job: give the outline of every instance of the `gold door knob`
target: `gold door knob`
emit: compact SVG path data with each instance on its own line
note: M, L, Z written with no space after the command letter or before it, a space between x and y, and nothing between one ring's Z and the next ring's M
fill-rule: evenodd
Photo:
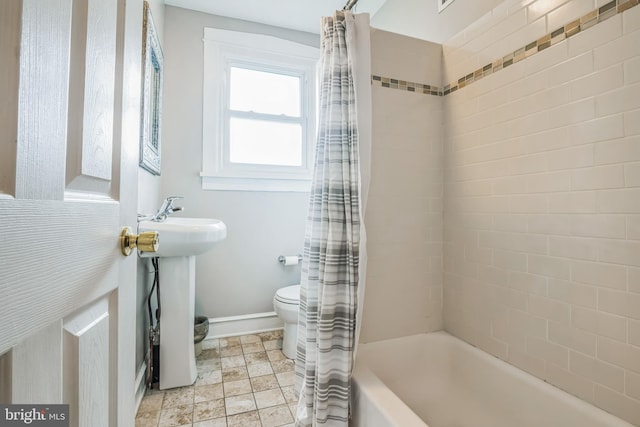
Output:
M137 246L140 251L151 252L157 252L159 245L159 235L157 231L149 231L141 233L138 235L133 234L129 227L124 227L120 237L120 244L123 255L129 256Z

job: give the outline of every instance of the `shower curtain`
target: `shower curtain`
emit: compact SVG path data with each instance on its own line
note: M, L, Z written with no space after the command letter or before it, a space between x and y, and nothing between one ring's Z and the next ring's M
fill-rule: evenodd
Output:
M366 267L366 240L364 226L364 209L368 190L371 146L371 88L369 15L338 11L331 17L323 18L320 70L320 111L314 173L307 221L302 269L296 369L296 390L300 392L296 420L296 427L323 425L347 427L350 411L351 377L360 327Z

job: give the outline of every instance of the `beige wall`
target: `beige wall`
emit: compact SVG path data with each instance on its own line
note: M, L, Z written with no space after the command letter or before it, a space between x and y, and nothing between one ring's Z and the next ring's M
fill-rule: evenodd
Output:
M365 222L368 236L368 270L361 338L363 343L442 329L441 299L442 287L442 97L372 85L372 138L372 177ZM438 86L441 79L441 46L383 31L372 31L372 75Z
M445 97L445 146L444 329L497 356L632 423L640 425L640 126L640 7L632 8ZM533 2L505 1L492 20L476 24L444 45L445 82L457 79L589 12L605 2L585 0Z

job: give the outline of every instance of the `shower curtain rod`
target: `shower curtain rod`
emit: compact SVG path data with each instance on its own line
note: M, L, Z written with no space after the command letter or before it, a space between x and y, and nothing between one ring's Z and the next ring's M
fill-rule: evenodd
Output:
M359 0L348 0L345 6L344 5L343 11L348 11L352 9L358 1Z

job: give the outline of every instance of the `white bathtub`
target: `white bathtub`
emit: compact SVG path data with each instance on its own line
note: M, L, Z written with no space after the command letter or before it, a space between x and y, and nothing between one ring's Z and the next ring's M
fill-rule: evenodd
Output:
M627 427L631 425L472 346L444 332L437 332L360 345L353 377L354 398L352 426L359 427L591 427Z

